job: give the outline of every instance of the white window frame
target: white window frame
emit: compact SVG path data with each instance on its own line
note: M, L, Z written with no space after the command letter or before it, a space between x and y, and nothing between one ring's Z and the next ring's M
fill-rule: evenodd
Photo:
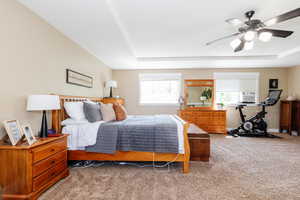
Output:
M179 102L173 103L142 103L141 100L141 80L143 79L143 75L145 78L146 76L150 77L152 76L155 81L155 77L166 77L167 80L167 77L178 77L175 79L178 79L179 83L179 87L178 100L181 95L182 91L182 74L180 73L140 73L139 76L139 83L138 81L139 87L139 105L142 106L179 106Z
M259 91L260 85L260 73L258 72L215 72L213 75L216 83L214 84L217 84L217 80L216 82L218 76L225 76L223 77L230 76L234 77L241 76L245 76L249 75L254 77L255 75L256 79L256 95L255 100L256 100L255 104L259 103L260 99L260 89ZM235 106L238 104L236 103L232 104L225 105L228 106ZM215 98L217 95L217 89L215 89ZM216 102L217 104L217 101Z

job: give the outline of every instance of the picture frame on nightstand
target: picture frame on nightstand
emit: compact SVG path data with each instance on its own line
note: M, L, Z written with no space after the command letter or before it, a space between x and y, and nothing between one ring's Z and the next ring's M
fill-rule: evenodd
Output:
M29 145L30 145L34 144L37 140L36 139L31 128L30 124L26 124L22 125L22 130Z
M23 132L22 132L20 124L18 120L6 120L4 121L3 122L4 126L10 141L13 146L15 146L23 137Z

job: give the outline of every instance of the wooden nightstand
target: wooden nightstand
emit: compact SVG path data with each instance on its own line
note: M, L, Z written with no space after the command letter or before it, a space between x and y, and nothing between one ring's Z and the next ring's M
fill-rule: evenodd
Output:
M126 104L125 103L125 100L122 98L103 98L101 101L106 104L109 103L118 103L122 105Z
M27 143L14 146L2 143L0 145L0 185L3 191L2 199L36 199L44 191L63 178L68 176L69 172L67 164L67 135L61 135L63 136L41 139L37 139L39 140L30 147Z

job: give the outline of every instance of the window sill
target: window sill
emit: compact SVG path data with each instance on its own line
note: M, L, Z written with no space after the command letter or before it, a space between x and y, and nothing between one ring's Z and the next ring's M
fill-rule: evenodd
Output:
M230 104L223 106L226 107L235 107L240 104L242 104L244 103L239 103L239 104L237 103L235 104ZM251 104L245 104L250 107L254 107L258 106L258 103L255 103Z

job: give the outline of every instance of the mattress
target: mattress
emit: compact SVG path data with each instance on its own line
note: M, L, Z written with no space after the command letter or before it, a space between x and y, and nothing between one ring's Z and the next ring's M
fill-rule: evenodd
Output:
M98 132L99 127L102 123L106 123L108 122L100 121L101 122L90 123L88 122L84 124L72 125L63 126L62 133L69 134L68 141L68 149L71 150L85 150L86 147L95 144ZM173 116L170 117L176 122L177 126L178 149L178 153L183 154L184 154L184 143L183 126L181 122L178 119Z

